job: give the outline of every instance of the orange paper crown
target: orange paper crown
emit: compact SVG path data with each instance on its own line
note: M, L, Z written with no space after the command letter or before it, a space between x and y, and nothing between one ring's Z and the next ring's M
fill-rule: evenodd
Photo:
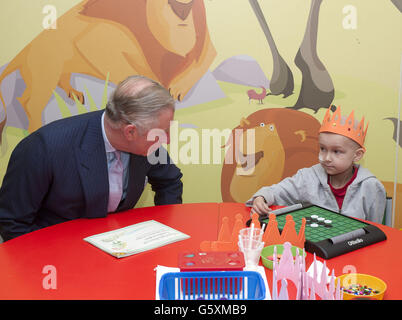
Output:
M341 110L339 105L331 118L330 111L329 107L325 115L319 132L329 132L339 134L347 137L357 142L360 146L364 148L364 141L367 133L368 123L364 131L364 116L361 120L357 127L355 127L354 111L352 111L344 123L341 120Z

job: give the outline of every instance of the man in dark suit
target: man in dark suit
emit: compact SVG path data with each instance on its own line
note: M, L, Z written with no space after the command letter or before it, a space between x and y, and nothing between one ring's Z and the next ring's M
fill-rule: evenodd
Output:
M42 127L25 138L16 146L12 153L0 192L0 234L5 241L35 230L73 219L105 217L108 212L117 212L133 208L139 199L147 182L150 183L155 194L154 201L156 205L181 203L183 186L181 181L182 173L171 161L167 152L161 145L169 142L169 127L174 115L174 100L160 84L141 76L132 76L119 84L104 110L92 112L55 121ZM147 138L153 131L155 140L149 142Z

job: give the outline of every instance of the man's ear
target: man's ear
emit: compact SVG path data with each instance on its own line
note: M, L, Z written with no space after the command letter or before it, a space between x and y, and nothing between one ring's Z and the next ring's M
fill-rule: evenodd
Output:
M361 160L365 153L365 149L360 147L361 148L356 149L354 158L354 162L357 162Z
M137 127L133 124L128 124L123 127L123 133L126 138L128 141L132 141L136 139L138 136L139 132Z

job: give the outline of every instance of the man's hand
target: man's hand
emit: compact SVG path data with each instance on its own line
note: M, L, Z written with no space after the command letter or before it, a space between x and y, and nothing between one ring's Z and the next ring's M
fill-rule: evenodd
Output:
M265 201L264 197L260 196L259 196L254 199L253 204L251 211L251 214L255 212L259 214L260 215L267 214L272 211L269 207Z

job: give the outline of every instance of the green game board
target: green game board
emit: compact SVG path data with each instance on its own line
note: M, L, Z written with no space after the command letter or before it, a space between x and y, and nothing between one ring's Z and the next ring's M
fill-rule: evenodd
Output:
M313 242L317 242L337 236L355 230L366 227L368 225L359 221L319 207L314 206L310 207L304 208L295 211L276 216L278 223L278 228L282 230L286 222L286 215L291 214L295 222L296 232L299 232L301 225L301 221L303 217L308 218L314 215L325 218L325 220L332 220L331 227L327 227L321 224L317 227L311 227L311 223L307 220L305 231L305 239Z
M305 251L316 254L320 257L327 259L355 250L386 239L385 233L379 228L367 222L362 222L358 220L315 205L311 205L302 208L283 213L278 213L276 216L279 230L282 231L286 222L286 216L291 215L295 224L296 232L299 233L302 221L302 218L306 218L305 235ZM260 217L259 221L262 223L268 223L268 217ZM324 218L319 221L318 217ZM317 216L314 219L310 216Z

